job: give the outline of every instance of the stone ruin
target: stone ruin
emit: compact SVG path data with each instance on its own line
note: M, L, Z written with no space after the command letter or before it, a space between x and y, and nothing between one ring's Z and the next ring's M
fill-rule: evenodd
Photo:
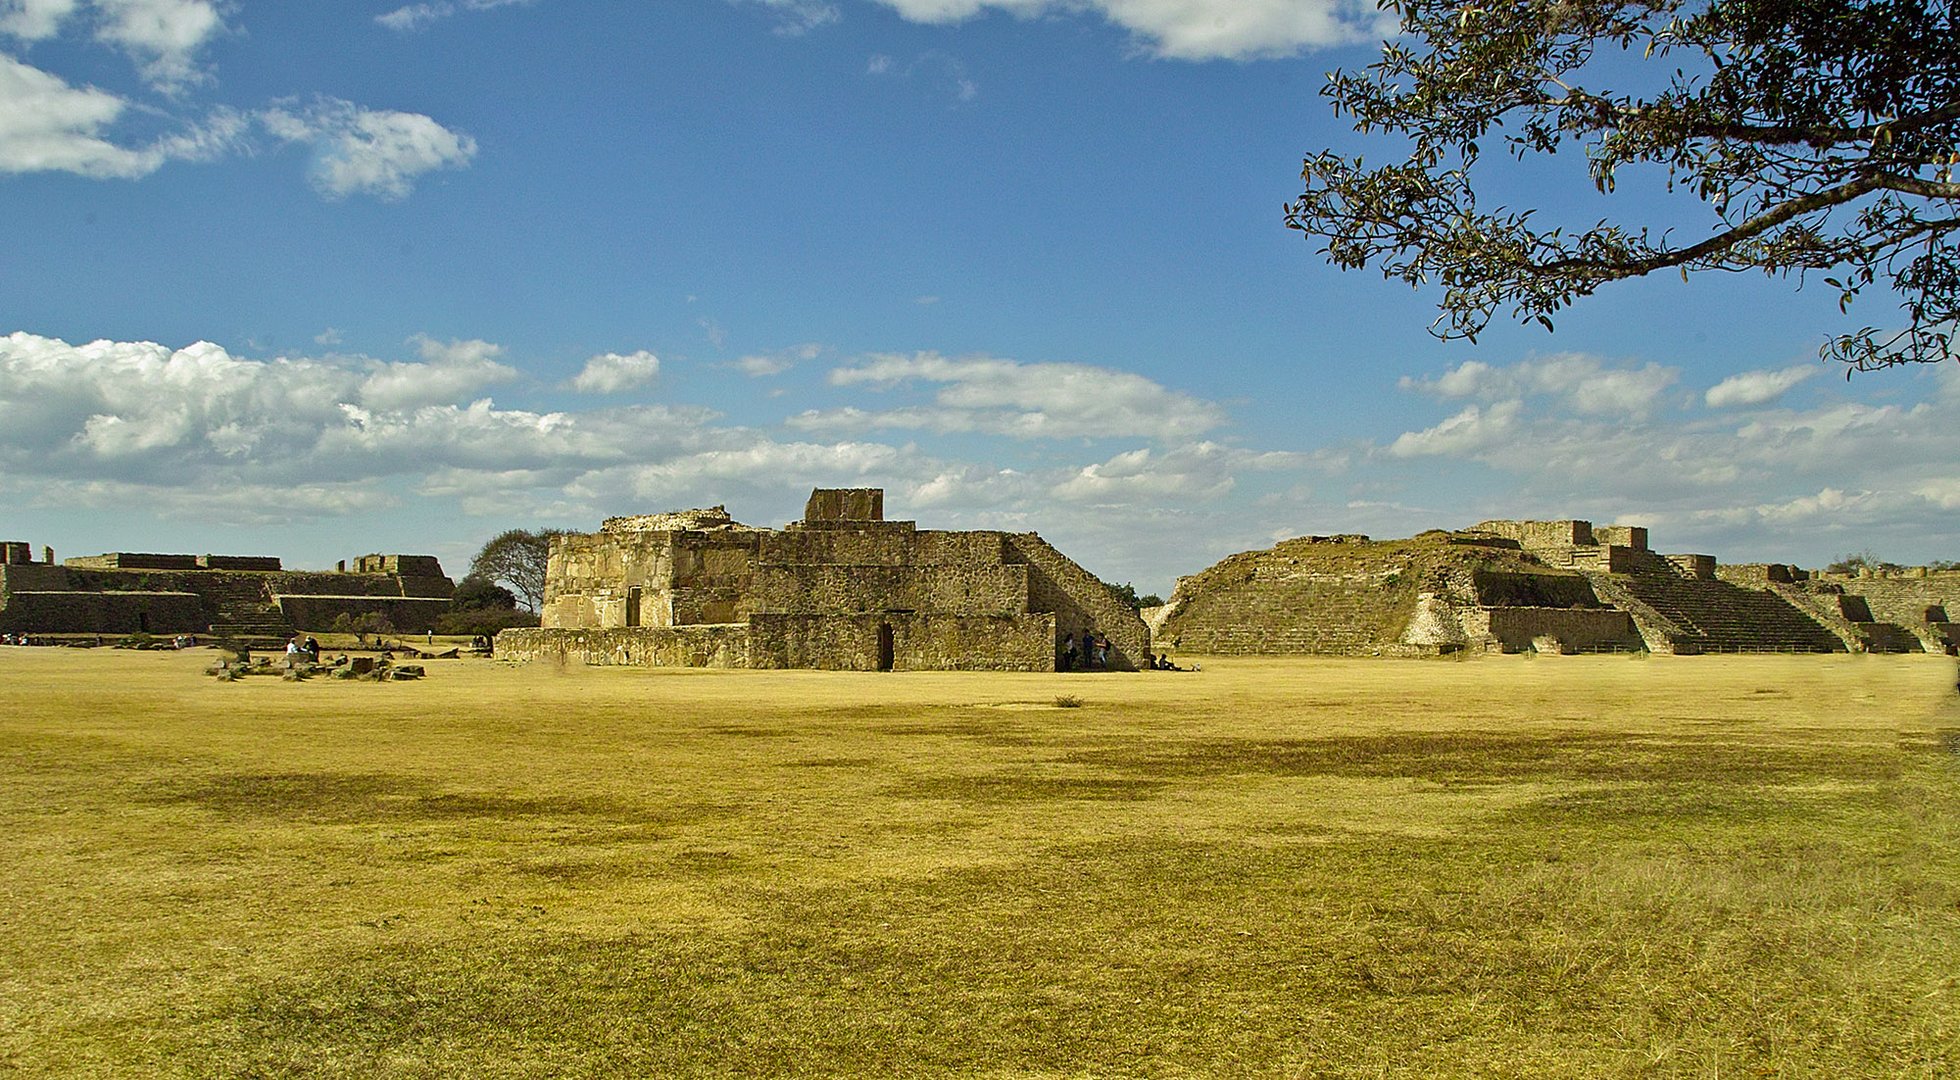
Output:
M1644 527L1594 525L1583 520L1493 521L1462 530L1429 532L1407 540L1371 541L1365 536L1306 537L1230 557L1198 574L1180 579L1171 600L1152 613L1151 626L1159 647L1222 654L1422 655L1463 650L1576 652L1634 650L1681 654L1721 652L1960 652L1960 630L1947 616L1960 601L1960 571L1917 570L1846 577L1816 574L1780 564L1719 565L1711 555L1661 555L1650 550Z
M37 563L28 544L7 541L0 551L0 631L50 635L209 634L261 645L283 640L303 630L327 631L339 615L379 614L404 631L429 628L447 611L455 588L435 557L426 555L366 555L331 572L287 571L278 557L164 554L119 552L70 558L57 566L50 551Z
M553 537L539 628L505 630L496 637L495 654L504 659L614 665L871 670L1056 671L1067 637L1100 632L1111 643L1110 668L1133 669L1142 662L1148 638L1141 618L1106 585L1033 533L921 530L911 521L885 521L882 489L815 489L801 520L777 530L740 525L722 508L607 519L598 533Z

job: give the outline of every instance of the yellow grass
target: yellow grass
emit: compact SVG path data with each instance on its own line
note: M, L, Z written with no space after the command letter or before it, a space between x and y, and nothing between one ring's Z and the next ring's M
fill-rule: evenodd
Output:
M838 1075L1122 1076L1954 1075L1960 1063L1960 713L1953 661L1934 657L1495 657L1463 662L1216 659L1196 673L1041 675L513 669L482 660L432 661L422 683L214 681L201 673L214 654L0 648L0 1074L405 1076Z

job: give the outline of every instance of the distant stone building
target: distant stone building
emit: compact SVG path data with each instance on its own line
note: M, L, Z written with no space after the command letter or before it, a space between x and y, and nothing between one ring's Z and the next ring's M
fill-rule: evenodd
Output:
M455 587L433 555L369 555L333 572L285 571L277 557L135 553L121 552L71 558L56 566L51 557L36 563L28 544L0 543L0 631L34 634L216 634L258 641L283 638L297 632L328 630L339 615L379 614L403 631L427 630L447 611Z
M1660 555L1649 550L1646 528L1561 521L1485 521L1462 531L1425 533L1407 540L1373 541L1364 536L1309 537L1234 556L1179 582L1171 599L1152 616L1157 645L1200 653L1419 654L1471 649L1575 652L1632 649L1684 654L1714 652L1955 651L1960 632L1946 617L1960 598L1960 573L1921 570L1853 578L1828 577L1773 563L1723 567L1708 555Z
M1066 640L1091 631L1109 639L1111 668L1129 669L1141 662L1148 634L1137 614L1102 582L1033 533L919 530L912 521L884 521L881 489L816 489L801 520L778 531L737 524L723 508L608 519L597 533L553 537L539 629L505 630L495 640L499 658L630 665L871 670L1055 670Z

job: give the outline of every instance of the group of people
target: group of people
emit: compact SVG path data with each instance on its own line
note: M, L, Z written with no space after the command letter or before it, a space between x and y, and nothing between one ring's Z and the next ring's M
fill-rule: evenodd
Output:
M1113 654L1109 641L1103 633L1084 630L1078 634L1064 635L1061 644L1061 655L1058 670L1108 670ZM1138 670L1184 671L1165 654L1156 654L1146 651Z
M318 641L310 635L303 639L295 635L287 641L285 653L289 662L302 660L315 664L319 663L320 649Z
M26 646L34 643L27 634L8 632L0 635L0 645L17 646Z
M1060 670L1075 670L1079 668L1087 670L1107 670L1110 651L1108 639L1099 632L1093 633L1085 629L1078 635L1064 635Z

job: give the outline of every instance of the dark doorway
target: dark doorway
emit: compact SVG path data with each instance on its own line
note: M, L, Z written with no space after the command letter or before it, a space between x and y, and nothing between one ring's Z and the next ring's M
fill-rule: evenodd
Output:
M894 670L895 658L895 645L893 627L888 623L881 623L878 632L878 661L877 670L887 672Z
M625 617L625 624L628 628L641 626L642 587L628 587Z
M150 622L147 612L138 612L138 626L139 632L148 633L150 629Z

